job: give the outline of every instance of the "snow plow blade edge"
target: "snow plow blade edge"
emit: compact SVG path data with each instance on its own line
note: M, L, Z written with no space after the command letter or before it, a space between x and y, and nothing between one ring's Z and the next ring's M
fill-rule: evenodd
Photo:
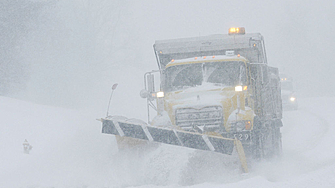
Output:
M143 125L112 120L102 119L102 133L117 135L123 137L127 137L150 141L185 147L202 150L212 151L230 155L232 154L234 146L234 139L225 138L221 137L202 134L189 132L173 129Z

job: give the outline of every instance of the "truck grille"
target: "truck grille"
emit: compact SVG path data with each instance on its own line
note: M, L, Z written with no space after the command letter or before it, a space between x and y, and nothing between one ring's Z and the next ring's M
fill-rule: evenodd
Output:
M196 108L180 108L176 110L176 125L180 127L185 130L190 131L194 129L194 126L196 126L203 129L203 131L213 131L218 130L221 125L223 125L223 114L222 107L220 106L209 106L198 109Z

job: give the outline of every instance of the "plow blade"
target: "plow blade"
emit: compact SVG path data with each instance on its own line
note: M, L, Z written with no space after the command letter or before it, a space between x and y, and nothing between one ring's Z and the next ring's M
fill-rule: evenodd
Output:
M123 137L127 137L167 144L186 147L195 149L211 151L217 152L230 155L232 154L234 146L234 139L225 138L221 137L202 134L173 129L143 125L112 120L103 119L102 122L103 122L102 133L117 135Z
M246 172L248 171L247 166L245 161L245 157L242 145L240 141L236 139L233 139L216 136L197 133L189 132L172 128L158 127L141 124L133 123L125 121L120 121L108 119L101 119L102 123L102 133L109 134L117 135L121 137L128 137L143 140L185 147L201 150L203 150L221 153L231 155L235 146L240 158L241 164L244 171Z

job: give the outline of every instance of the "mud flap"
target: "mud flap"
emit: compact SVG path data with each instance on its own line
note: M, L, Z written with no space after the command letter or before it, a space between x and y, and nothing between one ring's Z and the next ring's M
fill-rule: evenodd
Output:
M247 161L246 160L245 154L241 141L237 139L235 139L234 142L235 147L239 157L241 164L242 167L245 173L248 173Z

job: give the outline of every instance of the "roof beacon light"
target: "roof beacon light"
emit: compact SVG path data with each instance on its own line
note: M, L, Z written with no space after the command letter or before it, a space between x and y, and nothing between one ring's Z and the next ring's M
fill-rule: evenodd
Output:
M231 35L241 35L245 34L245 28L243 27L235 27L237 28L233 27L235 28L230 28L228 34Z

